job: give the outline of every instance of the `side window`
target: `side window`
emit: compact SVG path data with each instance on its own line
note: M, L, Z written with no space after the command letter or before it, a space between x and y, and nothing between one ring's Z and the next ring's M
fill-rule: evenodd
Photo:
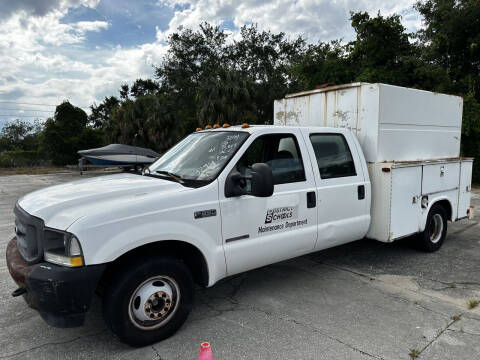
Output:
M248 175L251 170L251 166L255 163L259 163L263 162L269 165L272 169L274 183L275 185L294 182L305 181L305 173L297 141L294 135L290 134L273 134L259 137L251 144L245 153L237 164L237 170L244 175Z
M315 154L320 174L322 179L336 178L341 177L356 176L356 172L354 162L346 140L344 136L340 134L311 134L310 138Z

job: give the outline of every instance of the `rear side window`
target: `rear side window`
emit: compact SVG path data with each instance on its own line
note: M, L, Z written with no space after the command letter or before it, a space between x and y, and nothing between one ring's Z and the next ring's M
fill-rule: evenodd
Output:
M356 172L354 162L346 140L344 136L340 134L311 134L310 138L315 154L320 174L322 179L338 178L341 177L356 176Z

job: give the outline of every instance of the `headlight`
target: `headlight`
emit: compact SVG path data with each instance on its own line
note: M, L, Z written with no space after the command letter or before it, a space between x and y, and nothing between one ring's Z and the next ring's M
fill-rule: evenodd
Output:
M56 230L49 229L45 230L44 243L44 259L49 262L70 267L78 267L84 265L83 260L82 252L79 241L73 234Z

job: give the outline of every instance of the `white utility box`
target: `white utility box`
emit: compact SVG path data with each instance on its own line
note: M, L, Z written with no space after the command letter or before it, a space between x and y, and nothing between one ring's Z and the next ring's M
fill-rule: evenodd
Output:
M460 97L383 84L354 83L335 86L292 94L274 102L274 125L341 127L350 129L356 133L365 155L366 162L401 161L412 161L458 157L460 153L460 146L463 99Z
M279 125L348 128L356 134L366 159L371 185L371 223L367 237L387 242L423 231L425 218L430 206L420 206L423 197L431 204L435 201L443 201L449 210L448 215L451 221L467 217L470 213L470 195L473 158L460 158L460 148L463 101L461 97L383 84L352 83L286 95L284 99L274 101L274 124Z

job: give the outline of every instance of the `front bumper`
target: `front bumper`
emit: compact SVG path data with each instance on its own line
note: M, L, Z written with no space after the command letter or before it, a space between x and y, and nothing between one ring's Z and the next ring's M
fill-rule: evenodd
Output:
M9 271L14 281L22 288L26 290L24 297L28 304L38 310L43 319L50 325L56 327L74 327L84 325L85 315L89 308L97 285L106 267L106 264L86 266L75 268L69 268L45 262L29 265L20 254L17 245L17 240L15 236L8 244L6 258Z

